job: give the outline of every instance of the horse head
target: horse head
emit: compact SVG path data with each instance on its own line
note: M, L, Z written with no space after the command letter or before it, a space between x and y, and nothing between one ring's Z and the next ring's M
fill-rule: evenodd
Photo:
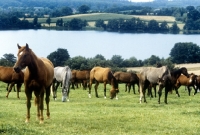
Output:
M31 61L30 58L31 60L30 54L31 48L30 50L28 44L25 44L27 45L22 47L18 44L17 43L18 49L18 55L17 53L18 58L14 66L15 73L16 72L18 73L25 68L30 62Z
M183 68L180 68L182 74L183 74L188 77L186 78L189 78L189 75L186 68L185 67L181 67Z
M110 99L112 99L116 97L117 93L119 93L118 84L118 83L115 77L113 76L112 80L111 78L111 83L112 87L110 91Z

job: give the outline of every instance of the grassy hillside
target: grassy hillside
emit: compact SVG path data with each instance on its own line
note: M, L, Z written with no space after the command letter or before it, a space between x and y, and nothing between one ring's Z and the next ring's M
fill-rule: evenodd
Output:
M164 21L168 22L168 23L170 27L175 20L175 18L171 16L150 16L140 15L142 16L136 15L126 15L122 14L106 13L94 13L92 14L80 14L68 16L61 17L51 18L51 22L52 22L51 26L55 26L55 24L57 20L62 18L64 22L70 21L70 20L74 18L78 18L83 20L87 20L89 23L90 27L94 27L94 23L95 21L100 19L106 21L113 19L120 19L118 18L126 19L130 19L134 17L137 18L139 18L144 21L148 21L147 22L154 19L155 20L158 22L162 22ZM46 20L48 18L38 18L38 21L43 24L41 25L46 25L47 27ZM180 29L182 29L184 24L183 23L177 22ZM30 18L27 20L31 21L34 19Z

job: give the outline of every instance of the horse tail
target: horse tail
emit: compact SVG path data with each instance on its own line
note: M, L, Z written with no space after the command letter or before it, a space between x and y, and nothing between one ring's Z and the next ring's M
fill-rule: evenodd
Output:
M72 76L72 75L71 71L69 67L67 67L66 70L64 80L62 89L64 90L64 87L68 87L66 88L68 92L69 90L70 80Z

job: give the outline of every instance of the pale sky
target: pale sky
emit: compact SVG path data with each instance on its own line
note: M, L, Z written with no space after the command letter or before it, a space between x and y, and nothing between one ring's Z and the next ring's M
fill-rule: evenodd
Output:
M155 0L130 0L128 1L135 2L151 2Z

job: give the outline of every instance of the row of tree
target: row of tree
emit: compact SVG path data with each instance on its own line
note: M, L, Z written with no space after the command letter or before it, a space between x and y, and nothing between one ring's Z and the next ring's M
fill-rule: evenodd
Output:
M179 64L184 63L199 63L200 61L200 47L197 45L193 43L176 43L173 48L172 48L170 53L170 57L165 59L164 58L160 58L156 55L152 55L151 57L144 60L137 60L137 58L133 57L132 57L128 59L123 59L122 56L118 55L113 55L113 56L110 60L106 60L105 57L100 54L98 54L93 58L86 58L82 56L78 56L71 58L67 50L67 49L58 48L57 50L51 53L46 57L51 60L55 67L58 66L68 65L73 69L80 69L78 70L86 69L90 69L94 67L94 66L111 67L114 71L117 70L123 70L125 71L124 67L133 67L150 66L154 66L158 63L161 63L162 65L166 65L171 69L175 68L173 63ZM16 57L12 54L5 54L4 53L3 58L0 59L0 65L3 66L13 66L16 61Z
M103 20L98 20L95 22L95 26L97 27L101 27L105 30L113 31L128 32L154 32L169 33L167 32L175 33L179 33L180 29L177 25L177 24L175 21L171 27L169 27L168 23L165 21L161 23L159 23L155 20L151 20L148 22L143 21L138 18L133 18L129 20L119 19L115 19L109 20L107 24L105 24Z

